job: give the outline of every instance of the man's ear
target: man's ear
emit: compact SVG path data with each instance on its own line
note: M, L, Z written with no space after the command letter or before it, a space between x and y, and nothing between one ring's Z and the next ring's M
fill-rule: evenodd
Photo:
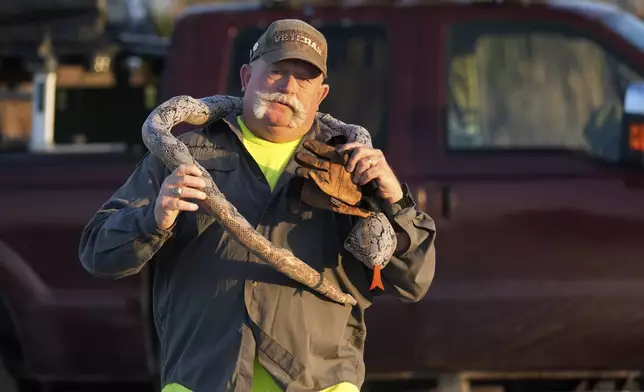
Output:
M330 86L327 84L322 84L318 93L318 97L317 104L318 107L328 94L330 89Z
M247 64L243 64L240 70L241 86L241 91L244 92L250 80L251 74L251 69L249 65Z

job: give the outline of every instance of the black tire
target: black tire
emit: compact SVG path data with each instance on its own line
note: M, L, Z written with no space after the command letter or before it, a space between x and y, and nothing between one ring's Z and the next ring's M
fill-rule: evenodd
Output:
M5 392L19 392L17 386L16 382L4 365L4 363L0 357L0 391Z

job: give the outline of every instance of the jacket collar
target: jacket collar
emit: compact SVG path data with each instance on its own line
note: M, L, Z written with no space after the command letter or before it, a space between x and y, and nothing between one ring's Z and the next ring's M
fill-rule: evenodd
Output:
M273 190L273 194L275 194L288 184L295 175L295 170L299 165L294 159L294 155L299 152L304 150L303 145L304 141L309 140L318 140L326 143L332 136L332 132L326 125L322 123L316 118L310 130L302 138L300 142L294 151ZM227 115L222 119L242 143L242 148L246 148L243 145L243 135L241 130L237 121L237 117L239 113L233 111Z

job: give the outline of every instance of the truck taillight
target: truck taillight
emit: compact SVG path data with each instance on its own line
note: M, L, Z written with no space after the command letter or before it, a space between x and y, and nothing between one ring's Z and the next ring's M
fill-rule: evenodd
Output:
M626 88L623 104L621 135L620 161L622 165L640 168L644 168L644 82L633 82Z
M633 123L629 125L629 149L632 151L644 152L644 124L640 123Z

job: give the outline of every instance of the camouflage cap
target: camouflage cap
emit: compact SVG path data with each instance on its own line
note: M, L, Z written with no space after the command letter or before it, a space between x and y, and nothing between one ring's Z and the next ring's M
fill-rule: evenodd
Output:
M250 60L251 62L261 57L266 62L271 63L288 59L298 59L308 62L318 68L326 78L327 70L326 64L327 58L327 43L325 37L317 29L303 21L296 19L281 19L273 22L262 35L254 45L250 52Z

